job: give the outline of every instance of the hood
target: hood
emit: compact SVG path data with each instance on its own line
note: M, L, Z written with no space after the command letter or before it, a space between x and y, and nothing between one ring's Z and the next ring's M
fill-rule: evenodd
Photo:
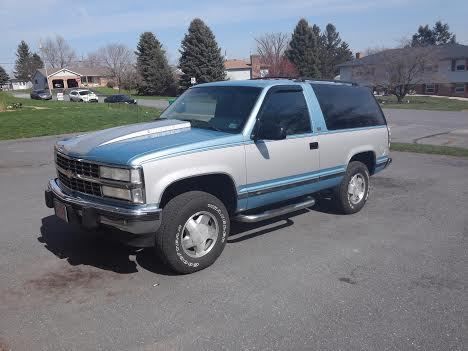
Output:
M154 158L168 156L175 153L181 153L196 149L216 146L242 140L242 135L234 135L227 133L196 128L192 128L189 122L174 120L158 120L153 122L122 126L77 136L57 142L56 147L60 152L73 157L113 164L124 165L133 165L138 164L137 158L151 154Z

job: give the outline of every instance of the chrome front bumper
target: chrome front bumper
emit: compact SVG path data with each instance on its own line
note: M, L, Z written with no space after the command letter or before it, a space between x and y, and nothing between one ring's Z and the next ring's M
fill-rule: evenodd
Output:
M51 179L47 185L45 192L45 198L46 206L50 208L54 208L54 201L57 200L66 206L69 217L69 222L81 224L83 226L91 229L96 228L102 225L113 227L120 230L134 234L146 234L155 233L159 228L161 221L161 214L162 210L154 206L143 205L137 205L134 207L122 207L95 202L78 196L72 196L67 194L61 189L57 183L58 179Z

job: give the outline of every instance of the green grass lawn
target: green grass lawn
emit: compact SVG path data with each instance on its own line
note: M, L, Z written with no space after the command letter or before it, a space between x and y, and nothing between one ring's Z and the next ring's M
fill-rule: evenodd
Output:
M15 98L9 94L0 92L0 140L32 137L98 130L120 125L148 121L158 117L161 112L156 109L135 105L74 103L60 101L43 101ZM15 110L6 110L7 106L17 102L24 104L22 108Z
M406 96L403 101L403 103L399 104L395 96L376 96L377 100L379 101L382 108L416 109L421 110L430 110L451 111L455 111L468 110L468 101L464 101L452 99L450 99L443 97L438 98L434 97L422 96Z
M157 99L161 100L162 99L166 100L169 99L174 97L164 96L145 96L137 95L137 94L136 90L127 90L121 89L120 94L125 94L133 97L137 99ZM110 95L119 94L119 91L116 89L105 87L94 87L89 89L101 95Z
M468 157L468 149L457 147L443 146L424 144L399 143L398 143L391 143L391 150L393 151L410 152L428 154L434 154L452 156L464 157Z

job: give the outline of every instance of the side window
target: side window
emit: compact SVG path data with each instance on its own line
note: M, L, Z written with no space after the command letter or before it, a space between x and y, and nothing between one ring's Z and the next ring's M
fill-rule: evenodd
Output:
M334 130L358 128L385 125L385 119L379 107L369 88L344 85L334 85L328 84L312 83L312 86L321 107L328 130Z
M286 135L297 135L311 132L310 116L309 115L306 102L302 91L290 91L286 90L272 93L267 96L262 108L261 119L263 120L268 119L273 120L286 130Z

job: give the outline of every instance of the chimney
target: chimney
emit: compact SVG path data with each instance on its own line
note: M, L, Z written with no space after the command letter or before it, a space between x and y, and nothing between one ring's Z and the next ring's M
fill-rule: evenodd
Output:
M251 58L251 78L260 78L261 75L260 74L261 67L260 56L258 55L251 55L250 60Z
M361 57L361 52L356 52L355 55L356 59L360 59Z

